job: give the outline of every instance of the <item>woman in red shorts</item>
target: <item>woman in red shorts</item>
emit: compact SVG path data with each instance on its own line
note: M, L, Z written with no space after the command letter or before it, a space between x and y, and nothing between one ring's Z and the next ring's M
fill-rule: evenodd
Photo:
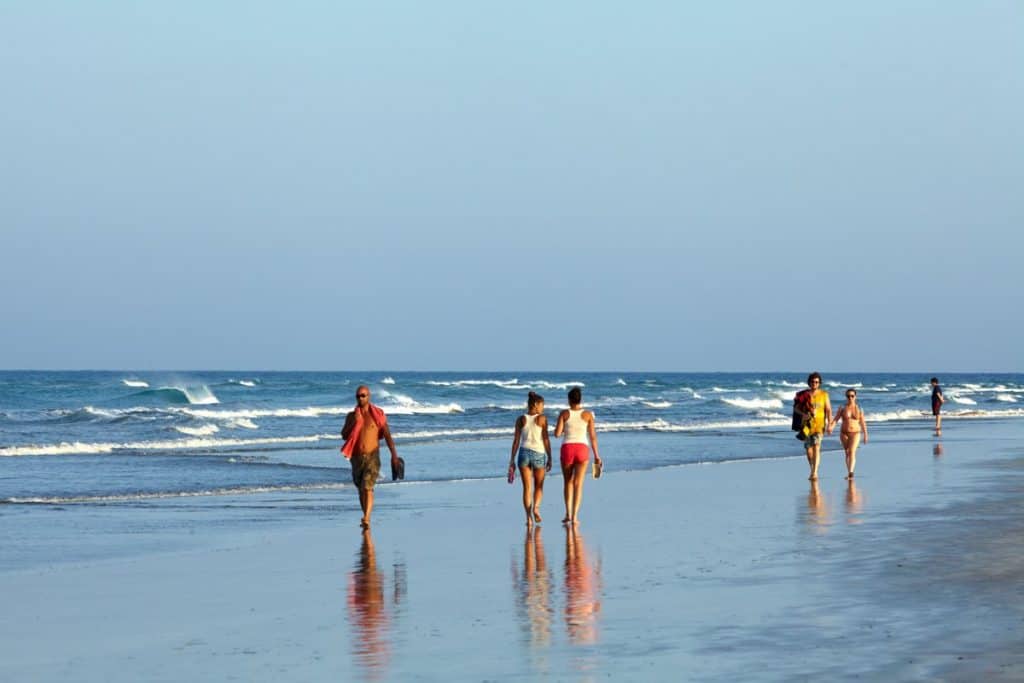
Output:
M568 393L569 409L560 413L555 430L555 437L565 436L560 451L560 457L563 476L563 489L566 513L563 523L574 525L578 523L578 512L582 498L582 491L589 457L588 446L594 455L596 472L600 472L602 461L599 455L594 416L592 412L581 409L582 393L580 387L573 387Z

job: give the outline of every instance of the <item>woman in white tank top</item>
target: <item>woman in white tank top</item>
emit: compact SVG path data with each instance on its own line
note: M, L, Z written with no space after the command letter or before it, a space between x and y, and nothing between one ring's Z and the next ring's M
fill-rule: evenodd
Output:
M508 474L509 484L514 481L517 466L521 475L523 487L523 503L528 527L543 522L539 510L543 495L543 485L546 474L552 468L552 460L547 419L543 413L544 405L543 397L531 391L528 396L527 413L519 417L516 421Z
M578 523L578 512L582 499L582 491L589 457L588 445L594 456L594 477L599 477L604 463L599 455L594 416L592 412L581 409L582 393L580 387L574 387L568 392L569 408L560 413L555 430L555 437L564 436L560 457L563 475L563 492L565 504L565 516L563 523L574 525Z

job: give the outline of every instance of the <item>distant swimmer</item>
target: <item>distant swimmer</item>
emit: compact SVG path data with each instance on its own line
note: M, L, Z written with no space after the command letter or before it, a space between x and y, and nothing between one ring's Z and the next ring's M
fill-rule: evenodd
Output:
M521 476L523 489L522 498L528 527L541 522L540 507L543 495L543 486L546 474L552 468L552 458L547 419L544 413L544 398L532 391L528 393L527 412L516 420L509 466L511 483L516 466Z
M594 416L592 412L582 409L582 393L580 387L573 387L568 393L569 409L561 412L558 418L555 430L555 437L565 436L560 452L560 458L564 481L563 488L565 507L565 517L562 522L570 525L578 523L578 513L582 498L583 483L586 477L587 466L589 458L588 445L594 456L597 474L602 470L603 462L599 455Z
M821 443L825 433L831 434L832 411L829 396L821 387L822 383L821 375L817 372L812 372L806 380L811 391L811 416L805 429L807 434L804 444L806 454L810 469L809 480L813 481L817 480L820 461Z
M856 462L856 454L862 435L864 444L868 444L868 435L866 422L862 408L856 402L856 390L852 388L846 390L847 403L837 412L830 425L830 433L836 424L842 421L840 436L840 441L845 451L846 465L848 473L845 479L853 479Z
M939 385L939 381L936 377L932 377L930 383L932 388L931 403L932 413L935 418L935 436L941 436L941 409L944 402L944 398L942 390Z
M393 473L404 470L403 464L397 453L384 412L377 406L370 403L370 389L362 384L356 391L356 405L354 410L348 413L340 435L345 441L341 450L344 456L350 459L353 482L358 490L359 500L363 515L360 524L363 529L369 528L374 501L374 487L379 475L380 467L379 440L384 439L391 453L391 465Z

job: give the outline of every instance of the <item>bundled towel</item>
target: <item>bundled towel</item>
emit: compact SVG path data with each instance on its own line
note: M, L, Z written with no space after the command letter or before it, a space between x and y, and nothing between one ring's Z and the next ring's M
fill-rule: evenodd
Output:
M343 444L340 450L346 459L350 459L353 453L363 427L363 417L361 412L358 408L354 411L356 422L348 438ZM379 429L383 429L387 423L387 419L382 409L372 404L368 405L370 415Z

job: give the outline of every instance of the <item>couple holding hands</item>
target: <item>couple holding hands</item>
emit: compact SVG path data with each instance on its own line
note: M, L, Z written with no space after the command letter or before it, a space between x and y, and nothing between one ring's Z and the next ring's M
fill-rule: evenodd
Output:
M531 391L528 396L526 413L517 418L509 464L508 482L513 483L517 467L523 484L523 502L527 527L543 522L539 511L546 474L553 467L547 417L544 413L544 397ZM568 393L569 408L559 414L555 428L555 437L564 437L560 452L560 460L563 476L563 493L565 508L564 524L574 525L578 523L578 513L582 498L583 486L591 449L594 456L594 478L600 478L603 462L599 455L593 412L582 409L582 390L574 386Z
M867 426L863 411L856 401L857 393L855 388L851 387L846 390L846 403L833 417L831 403L828 394L822 387L822 376L817 372L813 372L808 377L810 413L803 429L803 440L810 471L809 479L813 481L817 480L821 451L821 442L825 434L831 434L837 423L842 422L840 440L844 449L847 471L846 479L853 479L856 462L856 454L862 435L864 444L868 442Z

